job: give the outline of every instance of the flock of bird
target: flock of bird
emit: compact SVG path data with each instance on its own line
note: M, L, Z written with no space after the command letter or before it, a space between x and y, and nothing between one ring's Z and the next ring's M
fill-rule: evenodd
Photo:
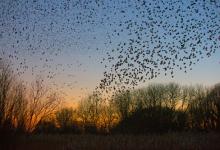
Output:
M110 70L104 72L104 77L101 81L100 85L96 88L106 91L115 90L120 92L137 86L138 84L157 77L162 73L165 75L170 75L173 79L175 71L179 69L186 73L191 70L194 64L207 57L209 57L217 51L220 47L220 1L213 1L205 0L201 1L197 0L191 0L187 1L179 0L174 1L165 0L163 1L138 1L135 6L136 11L130 11L129 6L120 12L124 14L134 15L136 18L123 20L118 22L119 28L112 33L112 38L118 38L122 34L126 33L126 39L119 41L118 45L113 48L111 52L107 52L106 63L110 64Z
M100 61L105 69L102 79L95 89L96 92L121 91L135 87L139 84L157 77L162 74L169 75L173 78L175 73L178 69L186 73L198 62L204 58L209 57L217 51L220 47L220 1L216 0L124 0L120 1L114 0L80 0L72 1L68 0L52 1L35 0L31 1L27 0L18 0L14 1L0 1L0 56L12 62L15 66L17 72L20 76L26 72L30 71L32 75L42 73L46 74L47 80L53 80L57 74L63 74L67 69L82 68L85 64L76 59L75 53L88 54L88 60L93 58L88 53L97 53L100 57ZM65 58L65 55L74 56L71 63L66 63L57 60ZM63 83L70 88L74 87L78 81ZM68 73L66 77L72 80L77 75ZM81 52L81 48L89 52ZM84 67L83 72L87 71Z

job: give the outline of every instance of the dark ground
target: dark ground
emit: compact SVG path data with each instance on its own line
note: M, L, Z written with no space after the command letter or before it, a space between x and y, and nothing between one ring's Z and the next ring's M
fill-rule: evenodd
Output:
M1 150L7 149L14 150L142 150L149 149L182 150L199 150L205 149L209 150L216 149L220 149L220 134L214 133L167 133L169 134L157 135L110 135L106 136L102 135L41 135L21 136L18 138L13 137L13 141L17 141L13 144L11 141L10 146L4 147L0 147Z

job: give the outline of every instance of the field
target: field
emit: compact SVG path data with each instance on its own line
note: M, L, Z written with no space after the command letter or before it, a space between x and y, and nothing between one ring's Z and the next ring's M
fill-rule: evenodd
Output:
M10 143L10 147L5 148L3 149L24 150L82 150L134 150L132 149L139 150L151 149L180 150L195 150L210 149L208 150L216 149L220 149L220 134L214 133L167 133L169 134L157 135L40 135L22 136L18 138L15 144Z

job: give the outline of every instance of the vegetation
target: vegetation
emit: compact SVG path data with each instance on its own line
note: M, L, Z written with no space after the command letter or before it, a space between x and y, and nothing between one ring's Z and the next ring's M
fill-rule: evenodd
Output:
M141 137L149 139L149 135L156 134L178 133L189 132L191 133L204 131L217 133L220 129L220 100L217 93L220 91L219 87L210 88L201 86L182 86L176 83L162 84L152 84L144 88L131 91L118 92L109 99L104 99L94 94L79 102L78 107L74 109L70 108L61 107L61 100L58 94L48 90L44 85L43 80L39 78L29 87L23 83L16 80L16 78L8 65L2 65L0 72L0 131L1 143L14 142L21 140L19 137L26 138L22 135L28 135L32 134L32 138L38 141L38 134L48 134L49 138L53 143L60 138L57 134L71 134L96 134L97 142L101 135L111 135L112 144L114 145L115 141L122 140L120 136L116 137L116 135L128 134L124 137L129 141L129 134L136 134L138 139L135 144L140 143ZM68 136L68 140L63 142L69 144L76 136ZM92 138L88 136L77 135L82 139L87 138ZM164 137L157 137L164 143ZM108 136L101 142L105 143L109 136ZM50 135L54 134L54 140ZM151 148L152 143L148 143ZM128 149L125 145L122 147Z

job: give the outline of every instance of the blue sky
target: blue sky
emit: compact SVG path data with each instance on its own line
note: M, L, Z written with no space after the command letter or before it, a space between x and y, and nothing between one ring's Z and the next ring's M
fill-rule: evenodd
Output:
M9 0L7 1L0 1L0 55L12 63L15 70L19 67L18 72L23 72L20 77L28 82L34 79L37 75L41 75L46 78L48 75L54 77L45 81L50 85L59 90L66 92L69 99L79 99L93 90L103 76L103 71L106 70L104 64L99 63L106 55L106 53L117 47L118 43L129 40L132 36L128 36L128 32L123 25L118 25L129 20L141 25L142 21L148 21L148 18L136 17L144 8L136 9L137 1L130 0L126 1L108 0L92 1L85 0L70 2L66 0L40 0L35 2L20 0ZM205 58L193 66L193 69L186 74L182 71L176 69L174 78L168 75L166 77L162 74L158 77L144 84L140 83L140 86L144 86L149 83L154 82L169 82L173 81L182 84L198 84L211 85L220 82L220 49L218 48L215 54L208 58ZM215 21L220 24L220 15L219 3L213 4L208 0L204 1L213 13L218 15ZM158 6L163 8L172 6L168 2L172 3L175 1L169 0L162 1L146 1L146 5ZM190 5L190 0L176 2L175 6L183 10ZM118 36L112 35L115 30L125 30ZM220 31L214 35L218 47L220 42L218 39ZM202 19L205 16L199 16L195 13L190 18ZM177 21L171 18L167 20L171 25ZM155 16L156 20L166 20L159 15ZM204 12L198 2L198 11ZM171 15L175 12L167 11L165 15ZM118 55L116 52L111 55ZM173 39L168 37L171 42ZM207 29L202 32L207 32ZM208 16L206 19L209 20Z

